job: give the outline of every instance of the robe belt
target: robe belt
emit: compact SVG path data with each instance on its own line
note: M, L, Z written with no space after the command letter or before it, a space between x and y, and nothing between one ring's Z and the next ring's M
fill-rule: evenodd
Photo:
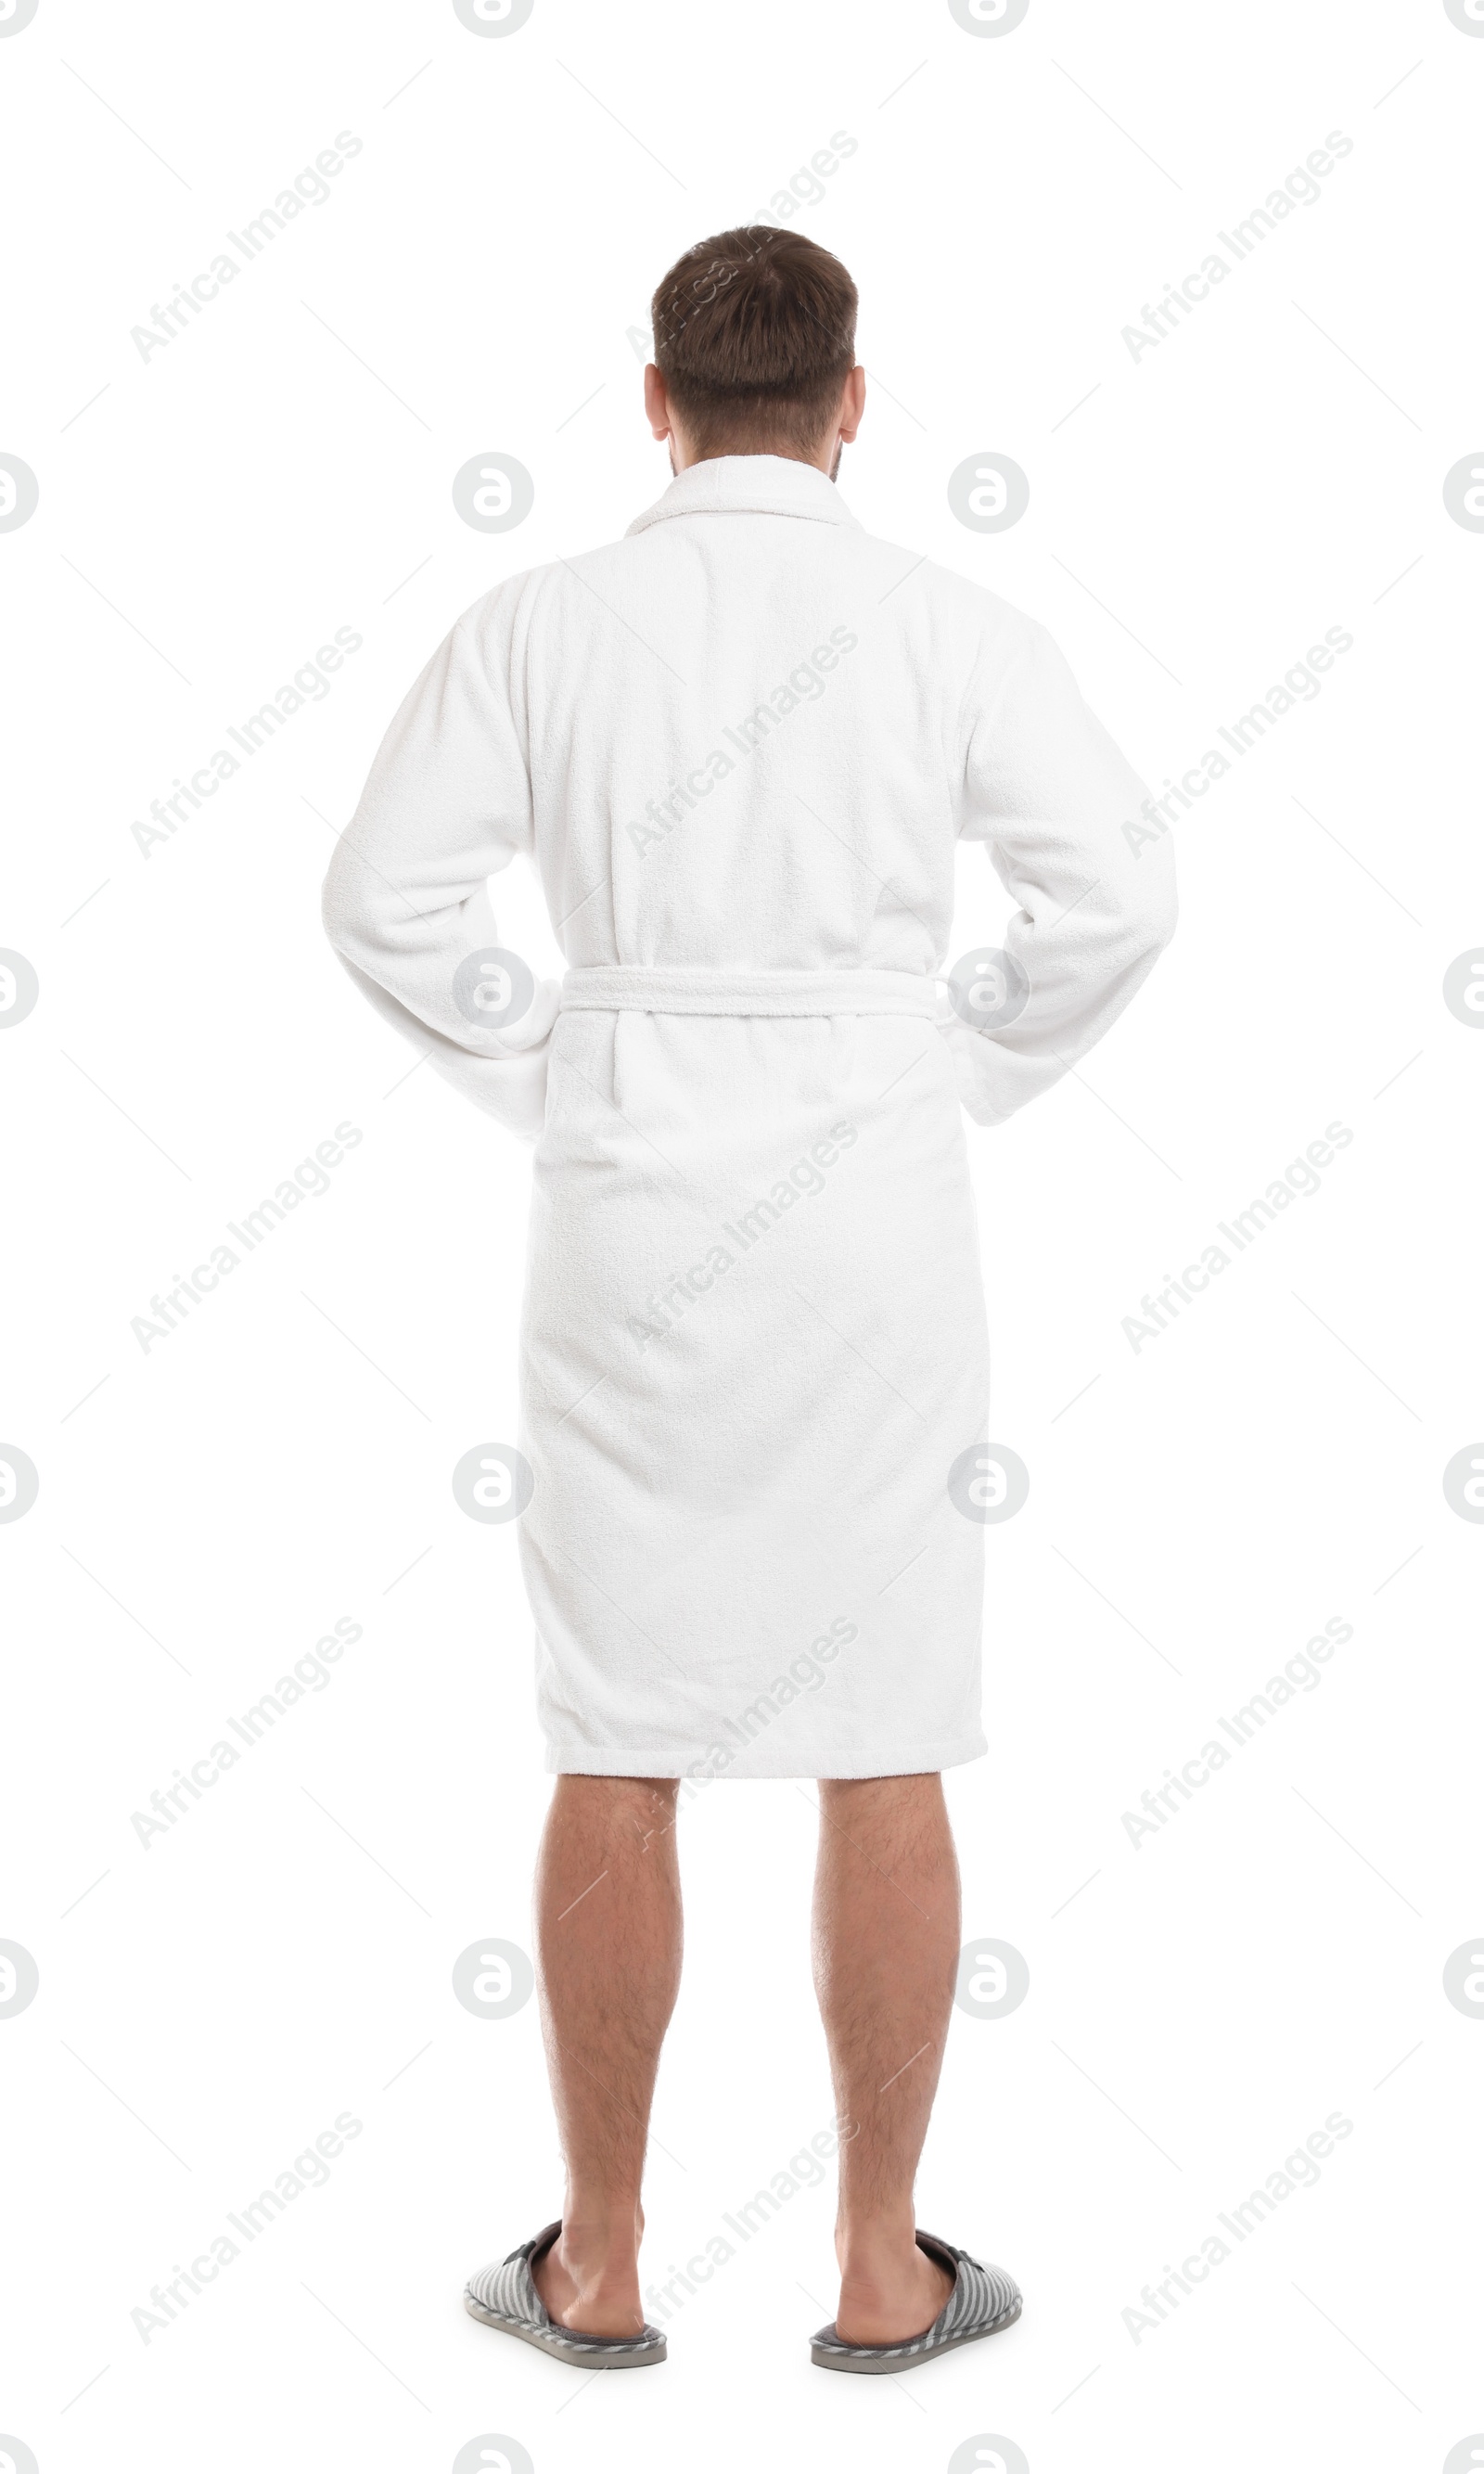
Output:
M934 978L920 974L864 968L821 970L750 971L615 964L569 969L560 992L560 1008L714 1016L914 1016L934 1021L939 1013L939 992Z

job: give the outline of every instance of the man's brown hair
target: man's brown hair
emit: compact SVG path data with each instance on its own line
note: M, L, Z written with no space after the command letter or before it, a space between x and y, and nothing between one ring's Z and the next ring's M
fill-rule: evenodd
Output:
M655 361L690 441L701 458L724 452L766 452L780 448L809 456L820 442L855 357L856 288L846 269L833 255L800 233L757 225L724 232L693 246L670 269L652 297Z

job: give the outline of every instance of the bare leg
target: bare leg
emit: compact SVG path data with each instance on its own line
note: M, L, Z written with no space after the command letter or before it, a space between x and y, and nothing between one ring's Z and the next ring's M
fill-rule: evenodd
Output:
M943 2308L952 2280L916 2246L912 2183L937 2086L952 2001L960 1939L959 1870L938 1775L820 1782L821 1823L814 1918L815 1980L829 2046L838 2114L842 2120L837 2248L842 2283L837 2327L843 2341L869 2344L895 2342L926 2330Z
M676 1782L563 1775L556 1783L539 1857L536 1889L538 1976L547 2063L568 2176L562 2232L535 2271L538 2290L552 2318L591 2334L636 2335L644 2325L637 2262L643 2223L640 2192L648 2120L661 2046L678 1990L681 1955L681 1908L674 1826Z

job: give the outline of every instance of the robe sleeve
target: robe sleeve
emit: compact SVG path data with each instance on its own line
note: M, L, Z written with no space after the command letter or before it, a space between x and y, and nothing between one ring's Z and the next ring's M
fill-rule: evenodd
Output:
M1012 630L987 629L964 698L960 728L959 830L961 837L985 841L995 873L1020 906L1005 935L1010 998L1000 1022L982 1029L955 1012L945 1027L965 1108L981 1124L995 1125L1058 1080L1107 1031L1143 982L1175 930L1176 901L1171 840L1139 816L1149 793L1084 703L1065 660L1042 627L1017 618Z
M486 881L533 845L532 809L520 662L524 576L517 576L464 614L409 691L381 743L353 817L337 843L322 896L325 930L350 973L378 1012L422 1048L442 1077L515 1133L533 1140L544 1123L547 1053L558 993L555 982L535 982L521 964L503 979L471 958L502 950Z

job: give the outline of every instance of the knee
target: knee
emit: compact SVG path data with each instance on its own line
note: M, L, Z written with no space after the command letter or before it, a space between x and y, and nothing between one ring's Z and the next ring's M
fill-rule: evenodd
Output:
M817 1783L822 1806L838 1815L851 1808L864 1809L931 1806L942 1800L941 1773L930 1772L858 1779L821 1778Z
M612 1801L619 1804L636 1803L649 1809L658 1807L673 1809L680 1781L672 1778L612 1778L591 1783L608 1790Z
M669 1828L674 1822L678 1779L596 1776L563 1773L557 1781L556 1799L565 1811L580 1815L600 1829L635 1831L641 1836Z
M558 1773L557 1785L561 1791L586 1793L595 1800L620 1798L635 1795L662 1795L673 1800L681 1782L678 1778L650 1778L602 1775L575 1772Z
M929 1772L853 1780L819 1780L822 1835L837 1851L847 1844L869 1853L872 1861L886 1861L888 1871L899 1859L936 1860L951 1852L952 1841L940 1773Z

